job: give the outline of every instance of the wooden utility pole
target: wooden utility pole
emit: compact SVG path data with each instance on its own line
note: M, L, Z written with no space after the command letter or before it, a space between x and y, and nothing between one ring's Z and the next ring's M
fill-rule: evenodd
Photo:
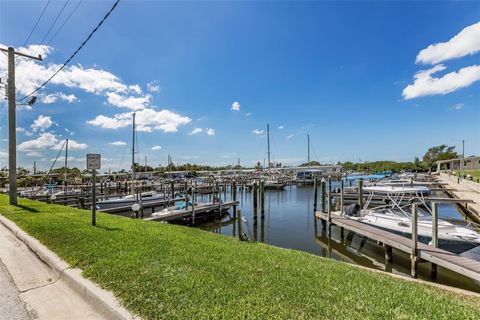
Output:
M8 92L7 90L8 100L9 136L9 205L17 205L17 185L16 162L16 99L15 76L15 55L17 55L41 61L42 59L40 55L37 57L32 56L15 51L13 47L8 47L8 49L0 48L0 51L8 53Z

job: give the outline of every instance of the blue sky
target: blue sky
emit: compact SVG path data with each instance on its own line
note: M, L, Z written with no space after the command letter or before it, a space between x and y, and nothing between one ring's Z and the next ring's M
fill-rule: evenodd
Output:
M121 1L111 16L65 70L40 92L38 101L30 111L21 107L17 113L18 129L18 163L30 168L35 160L40 168L49 167L64 138L71 138L71 164L83 168L85 153L102 153L104 169L129 168L131 134L130 119L134 108L140 121L138 159L141 163L146 155L150 164L165 164L169 153L177 163L234 164L239 158L243 165L251 165L266 158L266 124L270 123L273 157L284 164L298 164L307 160L306 135L311 135L312 159L320 162L389 160L410 161L416 156L422 156L428 147L441 144L461 145L458 139L466 139L466 154L480 154L480 54L477 41L480 6L477 2L200 2ZM0 44L13 46L26 52L47 54L44 61L34 63L17 58L17 96L22 96L44 80L66 60L111 7L113 1L83 1L49 46L45 45L78 2L70 1L45 41L41 42L65 2L56 0L51 2L24 49L24 43L47 1L0 1ZM6 101L0 107L0 165L4 166L7 143ZM5 55L0 55L0 78L5 79ZM421 75L419 82L414 84L416 72L433 69L430 73ZM432 49L420 51L440 43Z

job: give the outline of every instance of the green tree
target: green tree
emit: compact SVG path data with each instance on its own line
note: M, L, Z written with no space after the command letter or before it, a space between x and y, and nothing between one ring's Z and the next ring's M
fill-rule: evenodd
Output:
M454 151L453 151L455 147L453 146L449 146L442 144L442 145L429 148L428 150L423 157L423 161L427 169L435 169L435 162L441 160L456 159L458 154Z

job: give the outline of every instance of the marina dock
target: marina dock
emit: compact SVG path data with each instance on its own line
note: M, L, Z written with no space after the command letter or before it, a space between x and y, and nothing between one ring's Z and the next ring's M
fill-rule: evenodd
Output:
M195 219L196 215L200 215L205 214L211 212L215 212L219 211L219 212L227 210L232 207L236 206L240 203L237 201L230 201L225 203L215 204L210 204L198 206L193 206L195 207L189 206L188 208L181 210L175 210L175 212L160 215L156 215L143 219L149 221L170 221L184 219Z
M382 244L385 248L385 253L387 260L392 260L391 247L403 252L411 254L415 245L416 247L416 254L411 256L412 264L412 276L416 276L416 270L418 262L426 261L430 262L434 265L440 266L455 272L459 273L476 281L480 281L480 262L472 259L468 257L459 255L428 245L419 242L415 243L410 239L394 233L368 225L364 223L341 217L331 215L329 228L334 225L340 227L343 234L342 228L369 238ZM324 223L328 223L329 219L328 213L316 212L315 217ZM433 266L433 271L437 268Z

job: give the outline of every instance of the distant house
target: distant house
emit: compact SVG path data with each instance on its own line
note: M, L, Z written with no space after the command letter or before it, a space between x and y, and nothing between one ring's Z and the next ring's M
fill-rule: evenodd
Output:
M462 158L455 158L457 159L441 160L436 162L437 166L437 171L439 172L443 170L460 170L461 166ZM480 170L480 156L471 156L464 159L463 168L465 170Z

